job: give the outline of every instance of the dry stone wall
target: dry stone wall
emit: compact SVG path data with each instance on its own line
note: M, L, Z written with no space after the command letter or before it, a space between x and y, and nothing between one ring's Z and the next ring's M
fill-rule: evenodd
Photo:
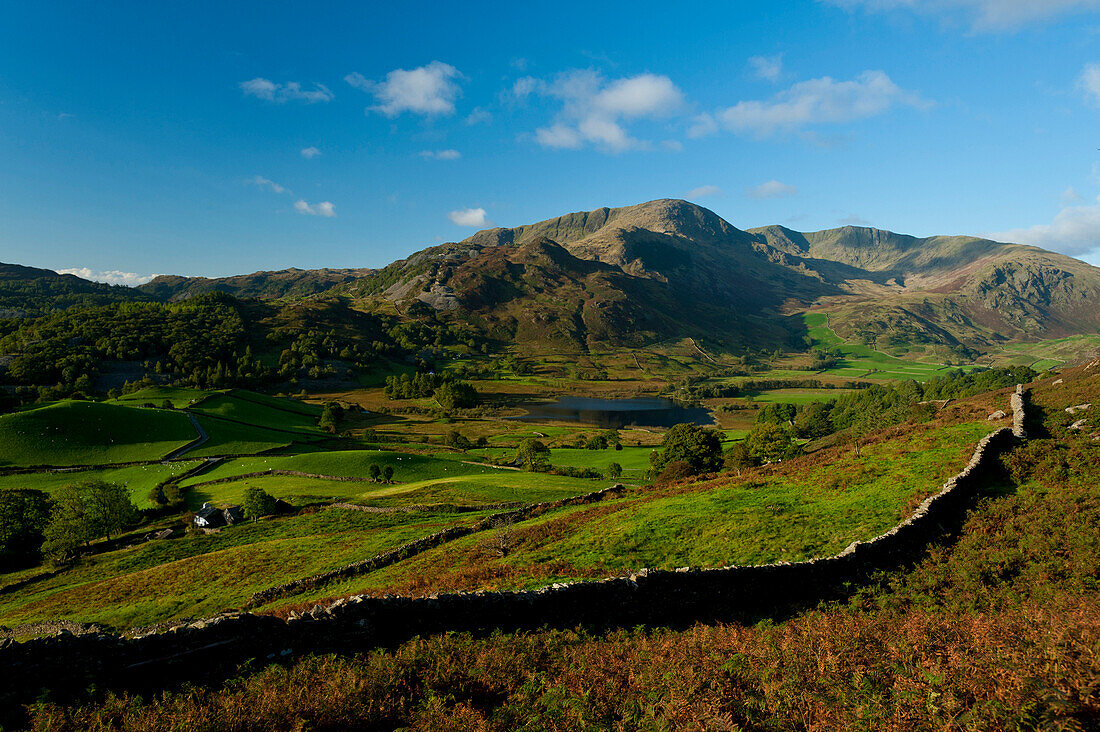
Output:
M0 684L0 704L33 698L43 689L67 685L78 690L92 682L98 685L141 689L179 679L205 678L216 668L231 669L247 659L273 660L307 652L342 652L392 644L415 635L443 631L537 628L543 626L570 627L578 625L628 627L638 624L676 624L743 617L829 596L845 583L856 582L870 572L903 563L949 526L958 525L978 485L996 470L997 457L1015 443L1022 431L1026 401L1022 387L1012 397L1015 429L1001 428L980 440L967 466L924 501L912 515L884 534L865 542L854 542L837 555L802 562L700 569L644 570L626 577L558 584L532 591L446 593L425 598L352 596L282 620L273 616L233 613L179 625L132 639L110 634L63 635L20 643L0 639L0 674L9 677ZM394 553L413 552L472 530L460 528L425 537L424 544L399 548ZM534 506L502 516L529 517L539 510ZM598 499L599 492L569 500L577 504ZM364 571L384 554L359 564ZM329 574L359 571L354 564ZM540 504L542 510L566 503ZM302 582L326 581L319 576Z

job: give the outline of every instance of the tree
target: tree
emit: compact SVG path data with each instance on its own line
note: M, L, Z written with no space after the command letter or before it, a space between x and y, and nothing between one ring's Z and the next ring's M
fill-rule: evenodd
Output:
M174 409L174 403L169 399L164 399L162 402L160 407L161 409L170 410Z
M611 462L607 468L608 476L613 478L617 478L621 476L623 471L622 466L616 462Z
M469 439L456 430L451 429L445 435L445 444L456 449L467 450L473 446Z
M667 431L662 442L662 451L650 453L650 461L654 472L659 473L671 462L686 462L695 474L717 470L722 465L721 442L718 431L701 427L691 423L682 423L674 426Z
M473 387L464 382L445 382L435 389L434 398L443 410L451 411L457 408L468 408L476 406L479 400L479 395Z
M737 471L739 476L742 469L755 466L757 463L753 457L745 440L736 443L728 450L724 454L724 461L725 467L733 469Z
M386 465L384 468L382 473L384 480L388 482L391 481L394 475L394 467L391 465Z
M382 471L379 465L372 463L368 469L369 475L372 480L379 480L382 474Z
M32 556L37 553L43 541L43 532L49 521L51 506L49 496L41 491L29 489L0 489L0 555Z
M125 486L100 480L65 485L54 493L54 506L50 521L44 532L43 550L61 560L72 558L81 546L87 546L92 540L104 536L109 540L137 521L138 512Z
M692 477L697 472L688 461L677 460L667 463L663 469L654 481L656 485L667 485L677 481Z
M244 495L243 508L245 516L254 521L261 517L273 515L276 511L277 507L277 502L275 498L259 487L250 486L245 489Z
M340 421L343 417L343 408L339 405L330 401L324 405L318 424L322 429L331 434L336 433Z
M793 455L795 449L790 432L782 426L768 422L756 424L744 441L750 456L758 463L769 463L778 462Z
M536 438L530 437L521 441L517 450L517 459L526 470L532 471L543 470L549 467L550 448Z

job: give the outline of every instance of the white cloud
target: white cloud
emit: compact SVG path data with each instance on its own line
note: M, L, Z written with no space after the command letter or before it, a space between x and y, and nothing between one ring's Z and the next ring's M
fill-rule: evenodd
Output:
M735 133L749 134L761 138L780 133L797 131L807 126L822 123L843 123L880 115L897 105L925 108L930 104L914 93L901 89L883 71L865 71L852 81L839 81L826 77L797 83L766 101L743 101L716 114L717 121L724 128Z
M1087 99L1094 104L1100 104L1100 64L1087 64L1082 71L1078 79L1078 86L1085 94Z
M239 86L245 95L277 103L284 103L290 101L301 101L309 103L327 102L334 98L333 93L325 86L321 84L315 84L312 90L302 89L300 82L288 82L284 84L278 84L264 78L256 78L248 81L241 82Z
M996 233L991 235L994 239L1031 245L1073 256L1077 256L1100 250L1100 204L1087 206L1066 206L1056 215L1051 223Z
M708 136L718 131L718 125L713 116L709 114L704 113L693 118L687 132L688 138L698 138Z
M462 156L459 151L452 149L446 149L437 151L425 150L420 152L419 156L426 159L449 160L456 160L461 158Z
M774 179L756 186L746 189L747 194L751 197L759 200L780 198L793 196L797 194L797 188L792 185L788 185Z
M326 201L311 205L307 201L299 199L294 205L295 210L301 214L318 216L331 218L336 217L335 206L330 202Z
M303 157L307 159L311 159L321 155L321 151L315 146L312 146L301 149L300 153Z
M549 82L526 77L517 80L512 86L512 95L520 100L535 94L561 101L562 106L551 125L536 129L535 140L544 147L576 149L590 143L607 152L620 152L633 148L647 147L647 143L634 139L624 127L625 121L646 118L660 118L678 112L684 105L684 95L666 75L644 74L607 81L600 73L590 70L574 70L559 75Z
M1066 188L1061 195L1061 201L1063 206L1069 206L1075 203L1083 202L1083 198L1078 193L1072 185Z
M454 66L438 61L434 61L427 65L410 70L398 69L388 72L385 81L374 82L357 73L348 74L344 80L354 87L373 94L378 104L367 109L392 118L404 112L426 115L449 115L454 113L456 100L462 93L457 82L464 77Z
M762 56L754 56L749 59L749 64L755 76L761 79L769 81L774 83L778 81L782 75L782 54L768 57Z
M492 114L486 110L480 107L477 107L465 118L464 123L469 126L485 123L490 123L492 120Z
M285 187L260 175L257 175L247 181L250 184L255 185L262 189L268 189L275 193L281 194L288 191Z
M843 226L866 227L870 227L870 222L855 214L849 214L848 216L838 221L838 225Z
M459 226L470 227L483 227L492 223L487 219L487 213L484 208L466 208L449 212L447 216L453 223Z
M973 30L983 32L1011 31L1026 27L1040 21L1051 20L1064 15L1100 9L1100 0L819 0L823 2L849 10L862 9L873 12L904 10L936 15L950 21L960 17L968 21Z
M689 191L684 194L684 198L689 199L697 199L722 195L722 190L718 186L710 185L704 185Z
M665 149L671 151L677 152L682 151L684 146L680 141L671 139L661 141L661 146Z
M96 271L86 267L58 269L58 274L71 274L83 279L112 284L129 286L133 287L150 281L158 275L152 274L143 274L114 270Z

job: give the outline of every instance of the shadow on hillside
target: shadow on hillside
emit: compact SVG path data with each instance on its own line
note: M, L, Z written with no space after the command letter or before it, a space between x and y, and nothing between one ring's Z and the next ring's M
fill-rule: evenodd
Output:
M963 531L971 512L1017 490L1000 461L990 461L987 471L931 531L915 535L889 555L867 557L848 569L801 572L801 581L757 580L757 586L736 581L726 588L699 574L658 573L643 594L624 593L622 603L597 605L583 590L572 600L552 608L536 622L520 600L483 606L484 613L467 613L459 602L453 615L405 602L379 605L361 620L332 618L289 624L269 616L246 616L242 625L219 626L226 632L207 635L202 648L190 648L185 638L182 652L170 634L155 639L142 650L123 651L111 638L92 636L57 640L37 651L29 668L8 689L0 689L0 724L18 725L21 705L43 698L62 703L100 699L106 690L146 694L181 688L183 684L217 685L272 664L290 664L303 657L317 654L356 655L378 649L392 649L411 639L446 632L468 633L475 637L490 637L502 633L576 629L592 635L638 627L680 630L701 623L756 623L764 620L781 622L826 603L845 603L858 593L883 593L929 556L932 549L952 546Z

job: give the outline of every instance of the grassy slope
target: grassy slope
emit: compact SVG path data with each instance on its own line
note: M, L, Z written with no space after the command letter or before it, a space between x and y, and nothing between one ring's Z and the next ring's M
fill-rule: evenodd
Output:
M790 618L748 627L735 624L693 627L685 630L641 629L603 633L551 631L476 637L461 633L414 639L396 648L343 656L311 657L244 676L225 687L175 692L152 699L134 696L66 709L49 704L34 712L41 729L108 726L129 730L169 729L185 720L194 729L316 728L545 729L991 730L1094 729L1100 724L1100 653L1100 588L1096 580L1100 559L1100 441L1065 431L1064 407L1085 402L1100 403L1100 368L1056 386L1050 379L1035 389L1035 403L1045 410L1051 437L1041 436L1009 459L1016 480L1001 492L989 492L970 515L958 542L937 546L914 568L889 574L848 600L796 613ZM309 695L287 695L287 688L310 689Z
M321 431L317 425L319 410L301 410L284 407L279 401L289 404L289 400L274 400L264 403L255 400L260 396L247 394L247 398L238 397L236 393L214 396L193 407L191 411L201 415L209 415L273 429L320 435Z
M69 465L111 463L159 459L198 436L185 415L174 411L134 408L112 404L77 401L61 401L0 417L0 467L8 465Z
M286 476L267 476L198 487L188 491L189 501L199 506L204 501L226 502L239 501L248 485L260 486L275 496L290 500L312 500L327 499L356 500L373 505L432 503L476 504L509 501L534 502L557 499L606 487L606 481L600 482L494 468L462 462L463 458L476 462L476 457L450 454L418 455L388 451L359 451L319 452L290 456L267 456L232 460L185 483L190 485L216 479L271 469L290 470L323 475L366 477L371 464L394 467L394 485L323 480Z
M776 470L765 469L741 480L725 477L703 484L665 490L643 489L620 500L552 513L514 527L515 547L505 559L484 555L478 536L462 539L343 586L341 591L392 590L406 591L536 586L569 578L600 576L648 567L716 566L798 560L837 553L852 541L869 539L893 526L923 498L938 490L944 480L965 466L978 439L992 430L988 423L965 422L939 427L921 427L866 447L857 458L850 448L802 458Z
M180 461L167 464L153 464L111 469L74 472L56 472L23 474L0 476L0 489L28 488L50 492L64 485L89 480L101 480L123 484L129 488L132 499L139 508L149 508L153 505L148 501L147 494L152 487L170 477L180 474L197 465L199 461Z
M216 533L150 543L85 559L75 568L11 596L0 596L0 624L8 625L64 618L128 627L187 616L209 614L243 605L254 592L280 583L362 559L456 522L454 515L367 514L354 511L330 510L313 514L242 525ZM472 513L456 521L476 520Z

